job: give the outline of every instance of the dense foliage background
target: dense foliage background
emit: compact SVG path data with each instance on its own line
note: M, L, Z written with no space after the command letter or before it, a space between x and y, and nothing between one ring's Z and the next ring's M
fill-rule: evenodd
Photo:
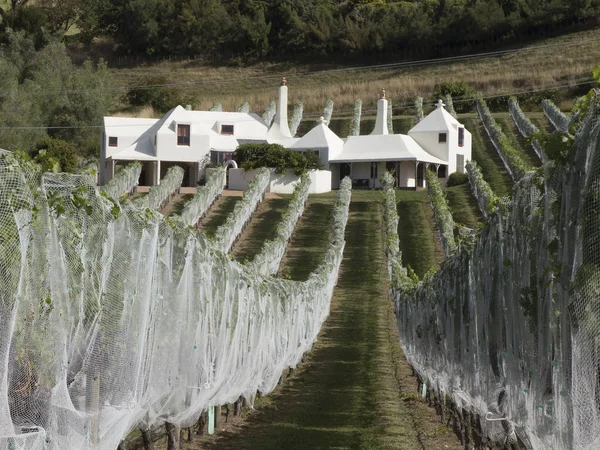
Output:
M411 1L323 0L0 0L0 147L24 152L54 170L73 170L99 154L100 128L103 116L130 108L151 107L153 115L159 115L178 104L195 104L200 97L199 91L174 86L170 67L164 72L144 70L118 82L113 78L116 74L100 56L105 56L113 67L122 59L133 63L157 59L190 57L243 65L274 59L300 63L304 60L367 64L370 56L383 56L387 62L479 51L492 47L506 47L513 43L595 26L600 15L600 0L415 0ZM475 90L458 75L451 82L436 84L432 98L441 98L449 94L457 98L474 96ZM338 105L353 104L358 94L349 88L346 93L333 90L321 95L331 98L335 95ZM272 94L266 93L263 98L253 97L253 108L264 108ZM305 91L302 100L321 106L324 98L317 96L312 100ZM469 110L472 104L457 102L458 112ZM491 106L503 100L507 96L490 99ZM413 94L397 95L411 103Z
M36 37L22 30L15 32L8 30L3 33L4 42L0 48L0 147L11 150L21 150L35 157L41 151L58 158L60 165L57 169L71 170L79 163L72 158L79 158L83 163L87 157L97 157L99 150L100 125L105 114L118 97L111 89L110 74L103 60L96 64L88 61L81 66L74 66L63 43L51 36L41 48L36 49Z
M76 33L74 40L86 44L101 36L107 38L113 45L112 49L121 54L152 56L174 55L232 57L247 57L321 55L407 54L417 56L476 50L497 43L509 42L547 33L549 28L569 27L596 16L600 10L600 0L415 0L409 1L357 0L67 0L12 0L0 12L3 28L23 29L34 35L39 47L50 34Z

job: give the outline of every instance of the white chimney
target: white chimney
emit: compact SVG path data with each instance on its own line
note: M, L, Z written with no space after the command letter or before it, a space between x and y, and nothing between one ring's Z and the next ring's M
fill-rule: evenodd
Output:
M380 91L380 98L377 103L377 113L375 126L373 131L370 135L389 135L387 120L388 120L387 115L388 103L386 97L385 89L382 88Z
M274 137L279 137L292 138L288 123L287 111L288 107L288 94L285 77L282 77L281 86L279 92L279 101L277 111L273 123L270 128L268 134Z

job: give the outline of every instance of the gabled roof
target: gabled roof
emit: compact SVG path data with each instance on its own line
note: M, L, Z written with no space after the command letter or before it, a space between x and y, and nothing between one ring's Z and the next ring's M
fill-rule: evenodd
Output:
M291 149L319 149L336 147L340 147L345 143L322 121L301 138L290 146L288 147Z
M446 165L448 163L426 152L411 136L395 134L396 135L384 135L350 136L346 141L341 153L330 159L330 162L338 163L343 162L364 162L387 161L420 161Z
M438 107L411 129L408 133L410 134L415 133L448 131L452 129L457 129L461 124L441 106Z

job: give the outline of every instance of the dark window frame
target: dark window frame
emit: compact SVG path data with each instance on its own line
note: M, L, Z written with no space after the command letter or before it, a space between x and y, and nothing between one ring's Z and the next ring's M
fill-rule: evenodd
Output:
M460 147L464 147L464 139L465 135L464 131L465 131L464 127L459 127L458 134L458 146Z
M234 125L230 124L222 124L221 127L221 134L224 135L234 135Z
M118 137L117 137L112 136L108 137L108 146L111 147L118 147Z
M190 146L190 128L191 128L189 124L178 124L177 127L177 145L180 146Z
M438 136L438 143L447 143L447 133L439 133Z

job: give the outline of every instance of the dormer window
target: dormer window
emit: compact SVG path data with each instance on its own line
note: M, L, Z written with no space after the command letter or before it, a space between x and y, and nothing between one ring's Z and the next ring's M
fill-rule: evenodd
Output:
M109 137L108 140L108 146L111 147L117 147L118 145L118 137Z
M177 145L184 146L190 146L190 125L177 124Z
M464 131L465 131L463 127L460 127L458 130L458 145L459 147L463 147L464 145Z
M224 135L233 135L234 133L234 125L221 125L221 134Z
M447 133L439 133L438 142L441 143L446 143L447 141Z

